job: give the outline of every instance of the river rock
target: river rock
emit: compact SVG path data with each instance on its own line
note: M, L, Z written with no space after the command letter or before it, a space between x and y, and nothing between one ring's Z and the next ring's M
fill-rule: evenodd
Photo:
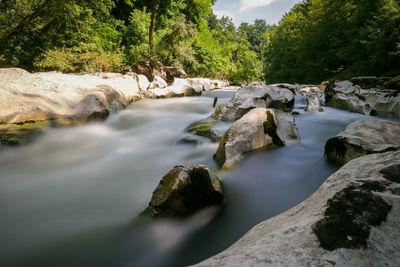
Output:
M194 165L190 166L176 166L164 176L157 187L154 191L148 207L143 213L148 214L154 217L185 217L203 208L210 206L218 206L222 204L224 200L223 185L219 178L205 165Z
M141 74L137 74L132 72L130 72L126 74L129 75L133 77L136 81L140 90L142 91L146 91L150 86L150 83L146 76Z
M348 110L348 111L367 115L370 115L371 110L372 110L370 105L356 96L351 94L350 95L346 95L342 93L338 93L333 96L329 103L329 106L341 109Z
M379 78L378 78L374 76L364 76L360 77L355 77L350 80L352 84L357 85L364 89L375 88L377 88L379 82Z
M328 140L325 146L325 155L330 159L343 164L355 158L365 155L375 153L382 153L400 148L400 125L390 122L377 120L361 119L347 126L344 131L343 131L336 136Z
M312 95L307 95L307 104L306 111L309 112L320 112L324 111L322 107L321 108L321 103L320 103L317 95L315 94L310 94Z
M81 123L86 121L91 115L90 109L96 114L102 113L106 113L105 107L110 114L114 110L123 107L136 100L140 99L140 93L137 82L132 76L113 73L104 73L79 75L54 72L39 73L31 74L21 69L10 68L12 69L0 69L1 90L0 99L0 124L17 123L22 123L29 121L57 120L63 125L62 121L67 123Z
M141 60L136 63L133 67L134 72L140 74L145 75L149 81L153 81L154 77L157 76L161 77L163 80L167 80L167 75L165 67L162 63L156 60Z
M291 91L287 89L268 86L253 86L251 87L247 87L241 88L236 92L234 97L227 103L217 109L213 116L216 119L220 119L223 121L234 121L239 119L250 110L256 108L273 108L289 112L291 112L294 106L294 95Z
M227 87L231 86L230 85L229 81L225 80L211 80L210 83L210 90L221 89Z
M295 207L279 215L257 225L230 247L224 251L196 265L197 266L398 266L400 255L400 233L399 228L400 206L400 187L399 183L400 157L400 151L381 153L361 157L351 161L327 179L319 189L310 197Z
M160 88L162 89L168 87L168 85L166 81L161 77L156 75L153 80L150 84L149 89L155 89Z
M166 81L169 83L175 82L174 81L174 79L177 78L187 78L187 74L186 74L185 70L179 67L170 66L166 66L165 69L165 70L167 77Z
M223 165L222 168L227 169L231 168L239 162L244 154L256 150L270 146L282 146L291 141L299 141L298 132L292 115L275 109L255 108L248 112L243 117L232 124L224 135L219 144L215 157L215 159Z

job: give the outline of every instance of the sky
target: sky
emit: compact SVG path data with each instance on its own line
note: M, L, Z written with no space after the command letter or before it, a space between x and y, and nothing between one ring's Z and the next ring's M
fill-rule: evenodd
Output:
M238 26L242 22L246 22L253 23L255 19L265 19L268 24L277 24L284 14L289 11L297 3L302 1L300 0L217 0L217 2L213 8L215 14L219 17L223 15L228 16L232 18L234 23Z

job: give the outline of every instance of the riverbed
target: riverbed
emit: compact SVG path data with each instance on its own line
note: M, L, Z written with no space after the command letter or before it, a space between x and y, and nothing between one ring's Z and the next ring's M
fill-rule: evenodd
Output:
M218 171L218 164L212 159L218 144L208 143L197 145L179 142L186 136L185 129L192 122L206 118L214 112L213 101L217 95L219 104L226 102L233 96L234 91L213 91L199 97L174 98L161 100L143 100L132 104L117 114L113 114L106 122L68 128L50 129L29 145L16 148L4 148L0 150L0 235L2 242L0 249L0 266L183 266L197 263L227 248L258 223L274 216L294 206L307 198L339 167L323 158L325 141L343 130L345 126L366 116L326 107L322 113L304 113L301 100L296 104L301 114L295 116L301 140L298 144L253 153L245 158L238 167L230 171ZM158 182L174 165L207 164L223 181L226 188L226 202L221 210L207 209L185 220L149 220L138 218L138 214L145 209Z

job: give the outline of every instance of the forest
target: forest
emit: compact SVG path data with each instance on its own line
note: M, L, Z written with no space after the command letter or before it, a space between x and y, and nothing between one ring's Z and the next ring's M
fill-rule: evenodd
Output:
M164 64L182 67L192 76L226 79L236 83L249 81L316 83L324 80L345 79L360 75L395 76L400 72L400 0L306 0L295 5L281 20L277 25L268 25L264 19L255 20L253 24L241 23L237 28L229 17L217 18L211 9L217 0L24 0L1 0L0 5L0 66L17 66L32 71L42 71L55 70L65 72L106 72L117 71L142 59L157 59Z

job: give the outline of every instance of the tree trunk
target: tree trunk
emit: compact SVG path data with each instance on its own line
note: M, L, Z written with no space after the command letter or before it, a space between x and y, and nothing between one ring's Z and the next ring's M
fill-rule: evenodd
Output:
M151 14L151 20L149 30L149 49L151 53L153 51L154 41L154 32L155 30L157 13L159 5L159 1L157 0L156 0L153 5L152 7Z
M33 13L25 17L24 18L18 25L10 34L10 36L13 36L21 32L24 28L26 26L33 20L39 16L40 14L49 3L53 1L54 0L45 0Z

